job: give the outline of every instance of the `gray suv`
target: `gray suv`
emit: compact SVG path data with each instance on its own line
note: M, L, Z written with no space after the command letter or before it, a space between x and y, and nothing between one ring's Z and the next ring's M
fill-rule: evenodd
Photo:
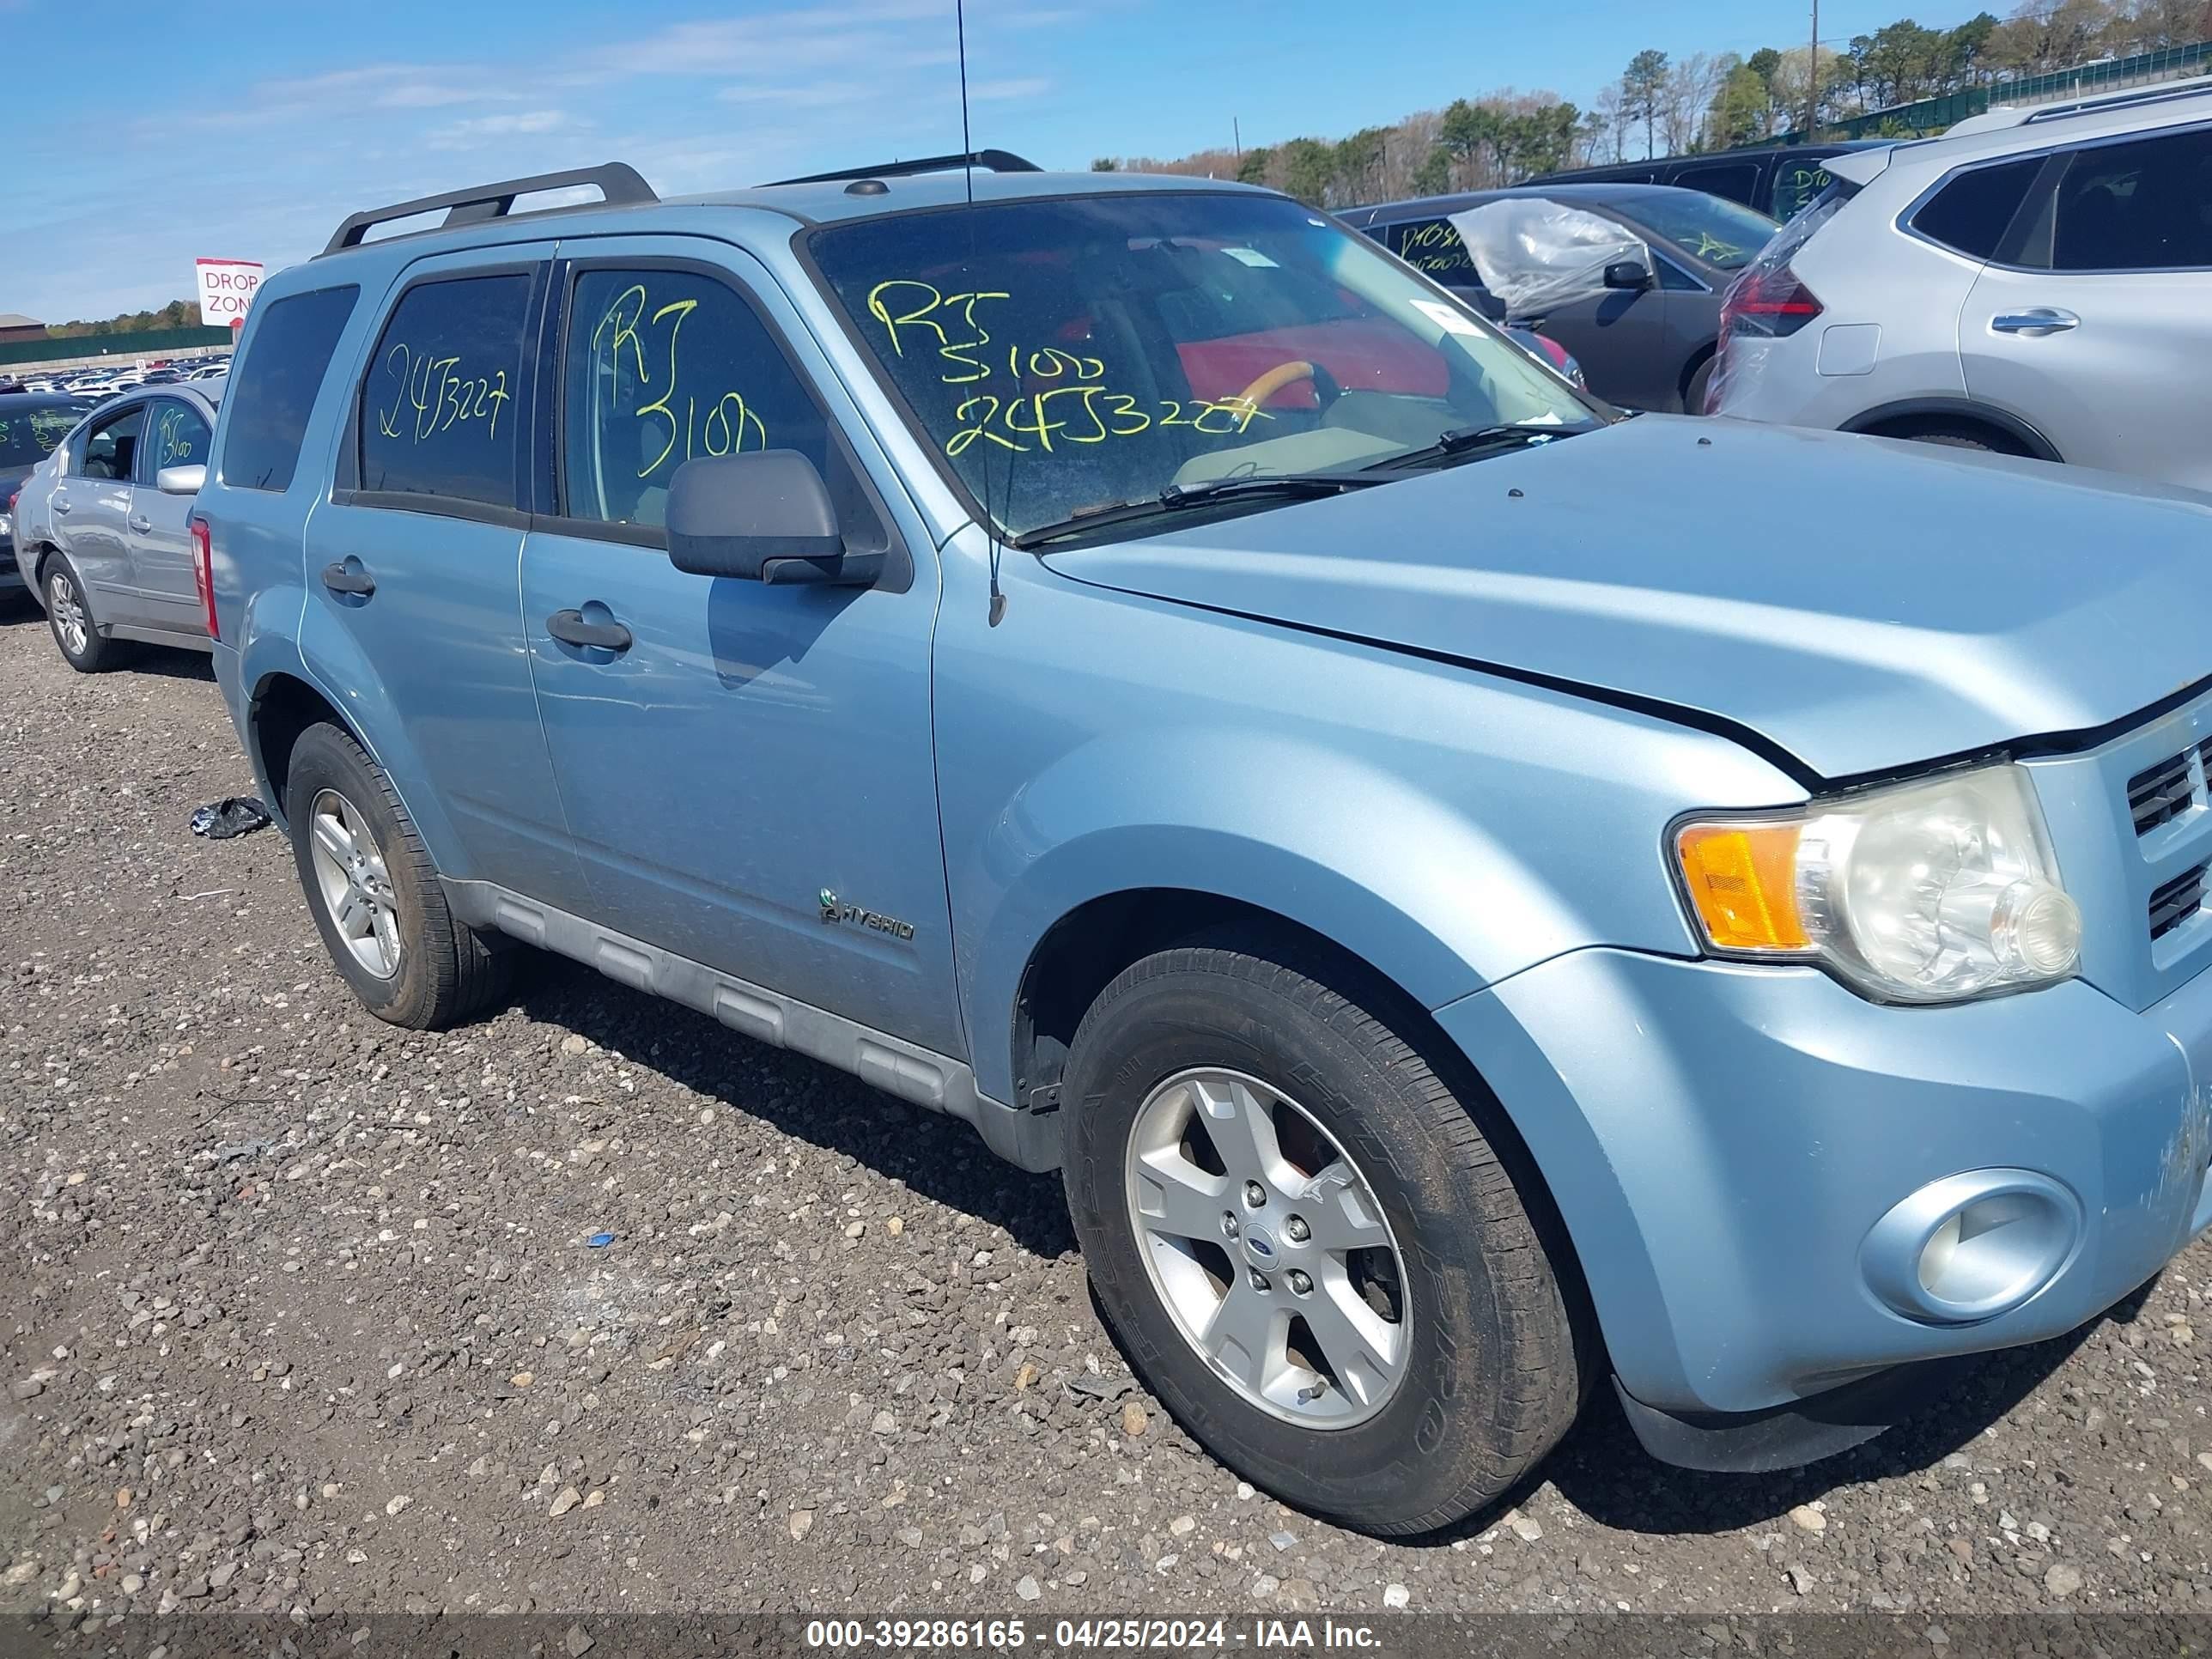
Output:
M185 520L201 483L223 383L217 380L135 392L99 407L32 468L20 489L13 513L15 571L46 610L57 647L74 668L91 672L112 665L116 641L134 641L205 651L209 647L204 598L196 581Z

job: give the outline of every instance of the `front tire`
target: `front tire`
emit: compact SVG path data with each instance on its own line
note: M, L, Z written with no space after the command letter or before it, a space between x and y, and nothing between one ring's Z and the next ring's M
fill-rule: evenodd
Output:
M495 1001L510 979L511 955L453 917L429 856L387 776L345 731L321 723L303 732L293 749L285 793L295 864L302 888L333 963L368 1011L390 1024L413 1030L436 1029L456 1023Z
M117 655L115 645L99 632L82 579L66 556L57 552L49 561L43 574L46 614L58 651L74 670L87 673L97 672L112 665Z
M1066 1069L1067 1197L1100 1304L1141 1376L1181 1423L1219 1460L1291 1504L1374 1534L1420 1534L1455 1522L1509 1490L1557 1443L1577 1415L1585 1370L1571 1291L1550 1250L1557 1236L1540 1194L1525 1199L1480 1121L1497 1110L1471 1073L1406 1039L1418 1011L1397 1009L1385 990L1287 935L1247 932L1146 957L1108 986L1079 1026Z

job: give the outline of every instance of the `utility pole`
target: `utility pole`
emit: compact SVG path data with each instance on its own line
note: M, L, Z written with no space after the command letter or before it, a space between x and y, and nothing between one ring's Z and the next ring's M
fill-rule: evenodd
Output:
M1818 58L1819 42L1818 0L1812 0L1812 32L1808 64L1808 84L1806 128L1806 142L1812 143L1816 136L1817 113L1820 94Z
M1236 157L1241 167L1241 125L1237 118L1232 116L1232 145Z

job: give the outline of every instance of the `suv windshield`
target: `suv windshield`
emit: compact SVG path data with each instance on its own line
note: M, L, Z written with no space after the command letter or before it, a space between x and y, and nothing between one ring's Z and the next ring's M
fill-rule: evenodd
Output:
M922 436L1009 537L1103 508L1219 480L1351 472L1432 447L1443 434L1504 426L1580 429L1598 418L1563 381L1364 240L1286 198L1220 192L1145 193L1023 201L866 220L814 232L809 247L818 270L905 401ZM1240 506L1269 506L1291 496L1238 492Z
M1705 264L1724 270L1737 270L1754 258L1778 227L1777 220L1739 203L1686 189L1645 191L1620 204L1620 211Z
M45 459L83 416L88 406L79 402L8 397L0 398L0 467L29 467Z

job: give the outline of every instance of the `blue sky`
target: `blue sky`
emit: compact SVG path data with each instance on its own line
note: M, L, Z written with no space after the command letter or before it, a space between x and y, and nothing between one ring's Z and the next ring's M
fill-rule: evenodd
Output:
M52 322L157 305L190 292L195 256L262 259L273 268L304 258L356 208L515 174L619 158L634 163L664 195L734 186L819 168L959 149L952 0L851 0L807 7L772 0L629 0L618 7L576 0L232 0L204 9L118 1L94 12L80 0L0 0L8 61L9 176L0 202L0 307ZM974 141L1078 169L1098 154L1176 155L1229 141L1233 116L1248 146L1308 134L1334 136L1496 88L1548 88L1582 104L1646 45L1679 54L1798 43L1809 31L1797 0L1705 0L1697 6L1586 0L1570 8L1485 0L1397 0L1373 8L1333 0L970 0L968 28ZM1826 0L1822 36L1837 41L1895 18L1900 0ZM1949 25L1978 8L1954 1L1917 12L1930 26Z

